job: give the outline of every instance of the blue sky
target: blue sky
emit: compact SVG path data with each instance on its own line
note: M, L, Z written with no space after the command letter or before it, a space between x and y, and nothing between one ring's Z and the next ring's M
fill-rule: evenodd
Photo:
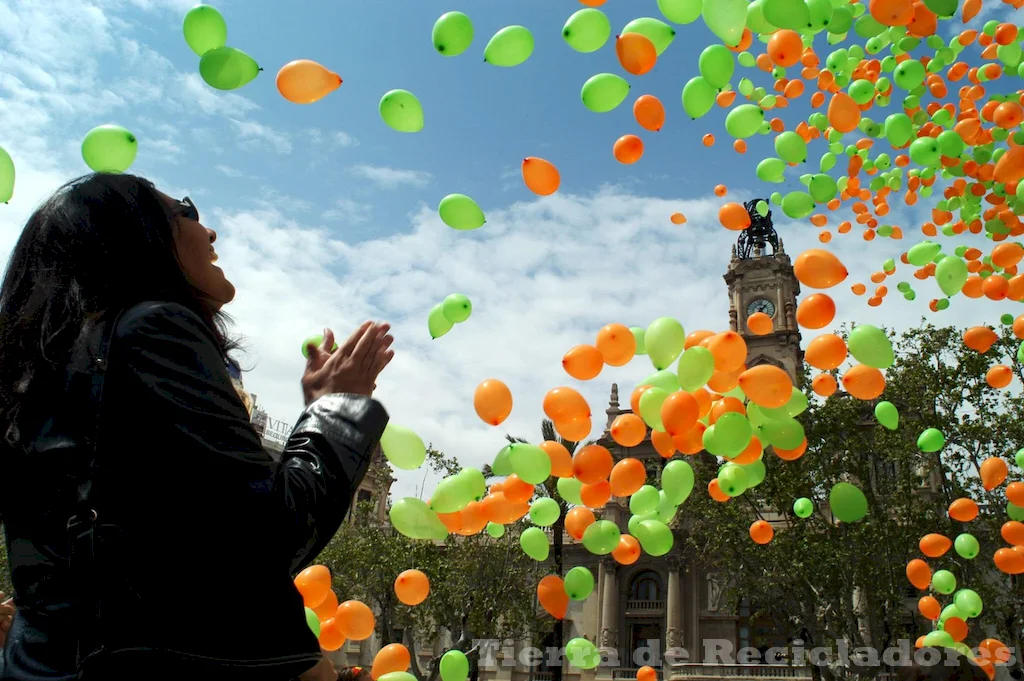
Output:
M248 343L246 383L274 418L293 422L300 410L301 340L328 325L342 335L365 319L388 319L395 327L397 358L380 379L378 395L396 420L470 465L492 460L507 433L538 437L542 395L555 385L575 385L590 399L597 436L611 381L626 395L652 369L643 357L583 385L563 374L560 356L610 322L644 326L659 316L675 316L688 328L722 330L728 323L724 273L735 236L718 226L715 184L726 184L732 201L799 188L796 171L785 185L761 185L753 173L758 160L772 153L772 136L752 138L746 156L735 153L723 128L724 109L693 123L681 108L681 88L697 71L698 54L715 39L701 21L684 27L650 74L633 78L628 100L611 114L589 113L579 100L582 83L598 72L621 73L611 41L596 54L578 54L562 41L561 26L581 5L574 0L518 0L504 3L395 0L391 2L227 0L215 3L229 24L228 44L250 53L265 70L253 83L229 94L205 86L180 29L188 0L3 0L0 4L0 140L19 168L14 200L0 211L0 252L5 258L31 210L61 183L87 171L80 154L81 139L95 124L118 123L137 133L141 148L133 171L153 178L168 194L192 196L207 225L218 231L219 262L240 291L229 310ZM912 210L894 200L892 218L908 235L901 244L877 240L866 248L856 233L836 238L831 245L859 282L915 242L928 202ZM341 75L345 84L321 102L303 107L283 100L273 84L278 68L297 58L315 59ZM836 288L837 323L860 321L902 328L926 315L935 282L926 282L914 304L893 295L878 309ZM492 34L511 23L531 28L537 45L528 62L511 70L486 65L481 53ZM394 132L381 121L376 107L382 94L397 87L413 91L425 107L426 129L411 135ZM483 425L472 410L473 388L490 376L508 382L517 401L510 421L496 429ZM438 15L463 10L474 20L476 39L465 54L447 59L433 51L429 33ZM472 233L453 232L436 218L437 202L454 191L472 195L488 214L488 225ZM474 300L474 316L440 340L430 341L425 325L429 308L454 291ZM554 197L538 199L522 185L518 169L524 156L542 156L560 167L563 187ZM938 321L960 324L991 322L1015 306L958 299ZM632 101L648 92L662 99L669 117L659 133L641 131L631 116ZM609 0L604 6L616 34L633 17L660 17L655 0ZM776 218L790 255L818 245L815 227ZM635 166L621 166L612 157L612 143L626 133L640 134L647 147ZM401 474L395 492L408 495L421 481L419 474ZM1003 13L1006 6L990 1L971 27ZM809 110L795 105L781 112L791 129ZM682 228L668 223L675 210L690 218ZM764 73L740 70L761 85L771 86ZM699 142L706 131L720 140L709 150Z

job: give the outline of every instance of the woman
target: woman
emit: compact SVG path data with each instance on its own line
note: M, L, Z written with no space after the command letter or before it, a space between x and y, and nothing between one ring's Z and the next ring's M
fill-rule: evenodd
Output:
M338 676L307 625L292 576L312 562L338 529L388 420L384 408L371 398L377 376L393 357L388 325L363 324L338 350L328 329L321 348L311 347L301 383L306 403L278 465L263 449L228 373L228 351L236 346L224 337L222 306L232 300L236 290L215 264L215 233L202 225L194 204L162 195L148 181L129 175L93 174L68 184L31 216L14 250L0 292L0 436L0 519L5 525L17 610L3 650L0 678L24 680L81 678L316 680Z

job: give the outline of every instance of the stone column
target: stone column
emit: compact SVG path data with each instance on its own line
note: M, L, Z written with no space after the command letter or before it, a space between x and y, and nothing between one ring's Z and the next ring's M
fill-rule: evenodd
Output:
M702 595L698 575L698 565L691 559L686 566L687 586L688 597L685 609L686 619L687 648L690 662L700 662L702 656L699 626L699 619Z
M619 616L618 609L619 593L617 575L617 564L611 556L605 556L600 559L599 570L602 586L601 602L602 606L600 635L598 643L599 647L618 649L618 620Z
M666 612L666 633L665 640L666 650L683 646L684 642L683 634L682 597L680 579L680 569L682 565L681 557L676 554L671 554L665 557L668 570Z

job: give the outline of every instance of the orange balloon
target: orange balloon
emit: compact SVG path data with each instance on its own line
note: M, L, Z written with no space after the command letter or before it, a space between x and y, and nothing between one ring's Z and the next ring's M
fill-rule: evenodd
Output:
M796 313L797 323L804 328L815 329L823 328L832 322L836 313L836 306L831 297L823 293L816 293L809 296L799 303Z
M537 593L539 602L546 612L556 619L561 620L565 617L569 604L569 597L565 590L564 583L560 577L553 575L549 575L542 578L538 584Z
M574 454L572 462L574 475L583 484L592 484L607 480L613 467L614 462L611 452L601 445L592 444L584 447Z
M806 453L807 447L807 441L805 437L797 448L789 450L773 447L773 450L779 458L785 461L793 461L798 459Z
M982 640L978 645L979 651L978 657L986 660L990 662L997 662L1003 664L1009 661L1011 655L1007 646L999 640L992 638Z
M707 383L708 388L719 394L724 394L735 388L739 385L739 377L742 372L746 370L745 365L741 365L739 368L733 371L725 371L715 370L711 378Z
M571 442L580 442L587 438L591 433L593 426L591 418L588 416L586 417L554 421L554 427L557 433L564 439Z
M1013 332L1015 336L1019 339L1024 339L1024 315L1019 315L1014 321L1012 327Z
M968 348L980 353L986 353L998 339L998 335L990 328L985 326L976 326L968 329L964 332L963 341Z
M445 526L449 533L457 533L462 529L463 523L463 515L462 511L458 511L451 513L437 513L438 517Z
M464 536L472 536L484 529L489 521L483 502L471 501L461 510L461 527L454 533Z
M343 636L348 640L360 641L368 639L373 633L375 621L374 616L370 608L360 601L350 600L339 605L334 620Z
M774 530L770 523L763 520L756 520L750 527L749 532L752 539L755 543L763 545L769 543L772 539L774 535Z
M869 6L870 15L880 23L887 26L905 26L909 24L915 15L912 0L871 0Z
M629 327L621 324L608 324L597 333L596 348L602 356L604 363L613 366L623 366L633 359L636 349L636 339Z
M687 220L685 216L681 213L676 212L670 216L670 220L673 224L680 225L685 224Z
M340 649L344 645L346 638L338 626L336 619L332 618L321 623L319 641L320 646L325 650L330 651L335 651Z
M963 619L956 617L948 617L943 623L943 630L952 636L954 641L961 642L966 638L968 631L967 623Z
M998 569L1003 572L1011 575L1024 573L1024 550L1017 551L1022 547L1015 547L1014 549L1002 548L998 549L994 555L994 561Z
M821 249L808 249L797 256L794 265L794 272L800 282L809 288L820 289L828 289L844 281L848 275L848 271L835 255L828 251Z
M717 478L713 478L708 485L708 491L710 496L716 501L721 503L728 502L730 497L721 490Z
M641 552L639 542L633 537L627 534L622 534L617 547L613 550L612 555L617 562L622 565L630 565L634 563L639 559Z
M704 388L700 388L694 391L690 391L691 394L697 401L699 409L699 418L702 418L710 413L712 403L710 393Z
M657 681L657 676L655 670L649 666L643 666L638 669L636 677L636 681Z
M758 406L768 408L778 408L783 406L791 399L793 392L793 384L789 374L784 370L771 364L764 364L747 370L739 375L739 386L745 395Z
M812 390L818 395L826 398L832 396L838 389L838 384L835 378L830 374L821 373L815 376L812 380Z
M474 396L474 407L479 417L486 423L493 426L497 426L504 422L511 413L513 404L512 395L508 387L498 379L487 379L480 383L476 389Z
M1016 546L1024 546L1024 523L1017 521L1008 521L1001 526L1001 535L1004 540L1009 543Z
M692 428L681 434L672 437L673 444L679 451L685 455L695 455L699 453L703 450L703 434L707 427L698 421Z
M773 331L773 323L771 317L762 312L756 312L747 318L746 324L749 331L755 335L767 335Z
M411 656L407 648L401 644L393 643L385 646L378 651L374 658L370 674L372 679L376 680L385 674L396 672L404 672L409 669L411 662Z
M747 411L742 401L734 397L728 396L724 396L714 402L709 415L709 425L714 425L725 413L738 413L742 415L746 415Z
M1012 267L1018 264L1024 256L1024 247L1016 242L1006 242L998 244L994 247L991 253L991 259L994 264L1001 268L1007 268Z
M952 541L947 537L941 534L936 533L932 533L922 537L919 543L919 550L926 556L932 558L936 558L940 557L946 553L952 545Z
M791 67L799 62L804 50L802 38L797 32L787 29L781 29L772 34L767 45L767 53L772 62L783 67Z
M581 394L572 388L566 387L557 387L547 392L543 400L543 410L546 416L553 421L567 421L579 418L588 418L591 414L589 406Z
M813 367L826 372L840 367L846 359L848 351L845 341L840 337L834 334L822 334L811 340L805 352L805 361Z
M611 494L617 497L627 497L639 490L646 482L647 472L642 462L635 458L624 458L614 465L609 480Z
M885 377L879 369L860 364L852 367L842 376L842 381L845 391L857 399L869 401L879 397L885 390Z
M671 458L676 453L676 448L672 436L663 431L652 431L651 436L652 445L657 453L665 459Z
M603 480L593 484L582 484L580 491L580 498L584 505L590 508L602 508L611 498L612 494L610 484L607 480Z
M1008 473L1007 465L1004 460L998 457L991 457L982 462L980 469L980 473L983 485L986 491L990 491L1006 480Z
M603 5L607 0L580 0L581 4L591 7L598 7Z
M751 217L743 205L735 202L730 202L723 205L719 210L719 219L721 224L727 229L734 231L742 231L751 225Z
M339 603L336 595L333 590L329 590L325 599L317 607L312 609L317 616L319 622L323 622L334 617Z
M996 164L994 172L994 178L996 182L1003 183L1015 182L1024 179L1024 146L1011 146L1000 158Z
M645 440L647 428L642 419L634 414L620 414L613 422L610 429L610 433L614 441L618 444L624 447L635 447Z
M619 36L616 41L616 51L618 59L624 70L633 75L642 75L650 71L654 66L657 60L657 52L652 42L645 36L638 33L626 33Z
M566 513L564 523L566 531L575 539L582 540L583 535L587 528L595 522L595 517L592 511L588 508L584 506L575 506Z
M674 437L692 428L699 418L699 406L693 395L685 391L680 390L670 394L662 404L660 413L665 432Z
M558 442L549 440L541 443L539 447L547 453L551 462L551 475L560 478L568 478L573 477L571 455L565 446Z
M604 365L604 359L601 353L596 347L584 344L573 347L565 354L562 360L563 367L568 374L575 379L584 381L592 379L599 375Z
M906 574L908 579L913 586L919 590L923 590L929 587L932 577L932 571L925 561L918 559L914 559L908 562L906 569Z
M1009 502L1017 506L1024 507L1024 482L1012 482L1006 487L1005 494Z
M294 580L294 584L303 598L304 606L313 609L319 605L327 598L332 586L330 570L324 565L312 565L299 573Z
M730 372L735 371L741 367L747 358L747 347L745 341L737 332L727 331L710 336L707 342L707 349L713 354L715 370Z
M536 157L526 157L522 163L522 177L527 188L538 195L545 196L553 194L560 187L560 174L556 166L544 159Z
M827 110L827 114L830 125L836 130L845 133L856 130L861 119L861 110L854 100L849 95L842 91L837 91L832 97Z
M1013 376L1013 371L1008 366L1002 365L995 365L988 370L986 374L986 381L989 386L995 389L1001 389L1005 388L1012 382Z
M941 613L941 606L938 600L931 596L923 596L918 603L918 609L922 616L929 620L937 620Z
M727 194L728 190L725 184L719 184L714 187L714 191L715 195L719 197L723 197Z
M968 498L959 498L951 503L948 510L949 517L959 522L969 522L974 520L979 515L979 508L976 502Z
M282 67L277 76L276 83L278 90L285 99L298 104L309 104L318 101L340 87L342 80L339 75L327 69L318 63L310 60L295 60Z
M497 492L486 495L482 501L484 515L489 522L493 522L497 524L506 524L513 521L517 510L515 505L526 502L514 502L507 498L503 492Z
M613 154L616 160L623 164L627 165L636 163L643 156L644 146L642 140L634 135L628 134L619 138L615 143L613 147Z
M659 131L663 126L666 118L665 109L661 101L656 97L652 95L643 95L638 98L634 104L633 110L634 116L638 124L643 128L650 131Z
M693 347L701 345L703 341L715 335L715 332L707 330L698 330L690 333L686 336L684 344L684 350Z
M520 503L529 501L535 494L535 486L522 480L519 476L513 473L508 476L504 482L500 491L506 500L512 503ZM493 492L490 496L498 495L498 492Z
M752 436L750 442L744 450L739 455L729 460L733 463L740 465L752 463L760 458L763 453L763 445L756 436Z

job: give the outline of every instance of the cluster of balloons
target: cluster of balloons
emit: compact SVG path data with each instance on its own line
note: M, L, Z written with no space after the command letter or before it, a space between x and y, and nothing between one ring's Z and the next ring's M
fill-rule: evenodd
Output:
M228 91L240 88L254 80L262 69L251 56L239 49L227 46L227 24L220 12L210 5L200 4L189 10L183 19L183 33L188 46L200 57L199 70L204 81L215 89Z
M332 590L331 573L325 565L314 565L305 569L296 576L294 583L302 597L308 626L318 639L323 649L333 651L340 649L346 640L361 641L369 638L373 634L375 623L373 612L366 604L352 599L339 604L336 593Z
M432 308L428 316L428 329L433 340L446 335L457 323L466 322L472 313L472 302L463 294L453 293Z

